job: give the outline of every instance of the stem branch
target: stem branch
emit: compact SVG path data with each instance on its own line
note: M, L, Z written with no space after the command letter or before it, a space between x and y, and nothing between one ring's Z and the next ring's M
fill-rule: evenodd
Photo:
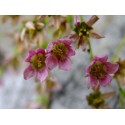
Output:
M117 78L116 79L117 83L120 94L120 107L123 108L124 108L124 95L123 90Z
M91 45L90 40L91 39L88 39L88 43L90 52L90 59L92 62L93 58L93 54Z
M112 59L112 62L116 61L117 58L120 52L123 47L123 46L125 43L125 35L122 40L121 40L115 53Z

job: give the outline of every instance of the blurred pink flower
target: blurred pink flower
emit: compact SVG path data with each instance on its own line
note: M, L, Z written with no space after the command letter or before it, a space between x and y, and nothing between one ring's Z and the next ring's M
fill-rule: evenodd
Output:
M37 51L31 50L29 51L25 59L25 61L30 63L30 65L25 69L24 74L24 79L26 80L36 75L37 79L41 82L43 82L46 78L48 75L48 69L45 62L46 58L45 54L45 50L40 48L36 50Z
M105 86L109 84L112 80L112 77L108 74L113 74L117 71L119 67L118 63L112 63L107 61L108 57L109 56L102 56L98 57L100 56L95 56L93 60L90 64L86 69L86 74L87 72L86 76L87 74L89 84L92 86L97 86L98 84L102 86Z
M47 56L46 61L47 65L50 70L57 66L58 64L59 66L59 68L63 70L67 71L71 69L71 63L72 63L70 59L70 56L74 56L75 55L75 51L72 49L71 45L73 41L70 39L65 38L63 39L59 39L50 43L48 46L47 51Z
M3 82L1 78L0 80L0 86L4 85L3 84Z
M32 102L28 104L27 104L25 108L32 109L45 109L45 107L41 104L38 102Z
M62 86L57 80L54 76L51 76L47 77L47 78L44 82L43 84L46 86L43 88L47 90L45 91L52 92L57 92L61 90L62 88Z
M80 24L80 17L78 15L74 15L74 25L76 26Z

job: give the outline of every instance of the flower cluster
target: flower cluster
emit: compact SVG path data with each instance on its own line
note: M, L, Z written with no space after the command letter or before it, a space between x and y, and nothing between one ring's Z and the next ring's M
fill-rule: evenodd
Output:
M37 78L40 82L43 82L46 78L48 76L48 72L54 68L58 65L60 69L67 71L71 68L71 62L70 57L75 55L75 51L73 49L71 45L72 41L73 40L69 39L65 38L66 39L59 39L50 43L48 46L49 47L45 50L41 48L37 49L36 51L32 50L29 51L25 59L25 61L30 63L28 67L25 69L24 74L24 79L28 80L26 79L33 77L35 74Z
M47 101L53 91L55 91L60 90L62 87L58 85L58 84L55 79L51 79L50 71L54 69L54 68L58 66L58 68L65 71L69 71L71 68L72 64L71 57L75 55L75 51L73 49L72 45L75 40L77 43L77 48L82 47L82 48L84 52L88 46L89 50L89 51L91 63L86 67L86 75L88 82L89 86L92 87L92 88L94 92L90 94L87 98L88 104L95 108L106 108L108 107L104 99L113 95L114 95L114 92L110 92L102 94L100 90L100 86L104 87L110 84L114 76L114 78L116 78L124 83L125 83L124 78L125 72L124 68L125 68L124 64L125 60L120 60L117 62L112 62L108 61L108 57L107 55L103 56L94 56L93 54L91 45L90 40L91 37L98 39L104 38L104 36L98 33L94 30L93 25L99 20L98 16L93 15L87 22L83 21L80 20L80 16L74 16L74 34L64 35L63 32L67 33L66 31L72 28L67 27L67 25L66 18L61 18L59 22L57 21L58 17L54 17L50 24L52 24L49 26L54 26L56 30L53 34L54 38L65 35L64 36L64 38L55 40L55 41L50 42L45 48L47 49L39 48L36 51L32 50L29 51L25 59L25 61L29 63L29 66L25 69L24 74L24 79L28 79L34 76L36 76L37 80L41 82L40 87L38 85L38 90L41 95L41 89L44 93L46 98L46 94L47 94ZM27 36L27 41L29 41L29 35L33 41L34 41L33 37L37 38L36 36L38 35L39 31L42 31L44 27L46 30L46 25L40 21L42 19L46 17L39 17L42 18L37 21L39 22L27 22L23 31L21 35L21 40L24 41ZM40 99L41 100L45 100L43 95ZM45 90L47 93L45 94ZM35 40L38 41L38 39Z
M71 45L73 42L74 41L70 38L62 38L64 39L60 39L50 42L46 50L40 48L35 51L32 50L28 52L28 54L26 57L25 61L30 63L30 65L25 69L24 74L24 79L27 79L36 75L37 79L41 82L43 82L46 78L48 76L48 72L50 71L57 66L59 67L59 69L67 71L71 69L71 65L72 63L70 57L75 55L75 51L73 49ZM89 85L94 86L105 86L109 84L111 82L112 78L110 74L114 74L118 69L119 67L118 63L111 63L107 61L108 57L109 56L103 56L101 57L95 56L93 60L90 65L86 68L86 76L88 77L88 81ZM82 37L82 43L87 43L85 42L90 36L90 35L96 38L103 38L104 36L99 34L94 31L92 26L99 18L96 16L92 16L88 22L80 22L80 20L79 16L74 16L74 22L76 35L81 39ZM80 41L79 41L78 42L79 46Z

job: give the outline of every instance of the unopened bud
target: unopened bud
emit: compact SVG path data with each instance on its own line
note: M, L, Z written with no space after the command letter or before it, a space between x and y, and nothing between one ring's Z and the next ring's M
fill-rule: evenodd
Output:
M31 30L35 30L35 27L33 22L30 21L25 24L25 25L27 29Z
M91 26L96 23L99 19L99 17L95 15L94 16L93 15L87 23L90 27Z

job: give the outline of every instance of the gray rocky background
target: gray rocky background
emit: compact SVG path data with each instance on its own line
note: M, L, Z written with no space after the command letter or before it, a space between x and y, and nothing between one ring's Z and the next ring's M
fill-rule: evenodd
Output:
M88 65L89 61L89 56L87 52L83 53L80 49L76 51L76 56L72 58L73 61L72 70L68 72L61 71L56 69L53 71L58 80L62 85L63 86L63 90L59 92L54 94L52 98L51 107L53 109L57 109L55 108L62 109L66 108L71 109L79 109L92 108L87 104L86 97L91 91L91 89L88 89L87 82L84 76L85 74L85 67ZM26 81L23 79L23 75L22 73L25 67L25 63L24 66L18 73L14 74L10 72L4 74L4 84L0 89L0 108L25 108L27 104L33 101L37 96L37 95L34 89L35 88L35 84L32 79L30 79ZM94 26L94 27L99 33L104 34L106 38L99 40L91 39L93 50L95 55L108 54L110 58L111 57L112 57L119 43L125 34L125 16L100 16L99 15L100 19ZM102 92L116 91L116 95L107 99L107 103L108 103L110 108L119 108L119 103L118 89L116 84L115 81L111 81L113 82L108 86L104 88L102 88ZM11 45L8 41L10 40L5 36L5 39L4 37L0 37L0 48L6 53L10 52L11 54ZM6 25L1 25L0 28L0 36L7 30L11 30L12 27L6 23ZM124 46L119 56L120 57L125 57L125 48ZM90 16L85 16L86 21Z

